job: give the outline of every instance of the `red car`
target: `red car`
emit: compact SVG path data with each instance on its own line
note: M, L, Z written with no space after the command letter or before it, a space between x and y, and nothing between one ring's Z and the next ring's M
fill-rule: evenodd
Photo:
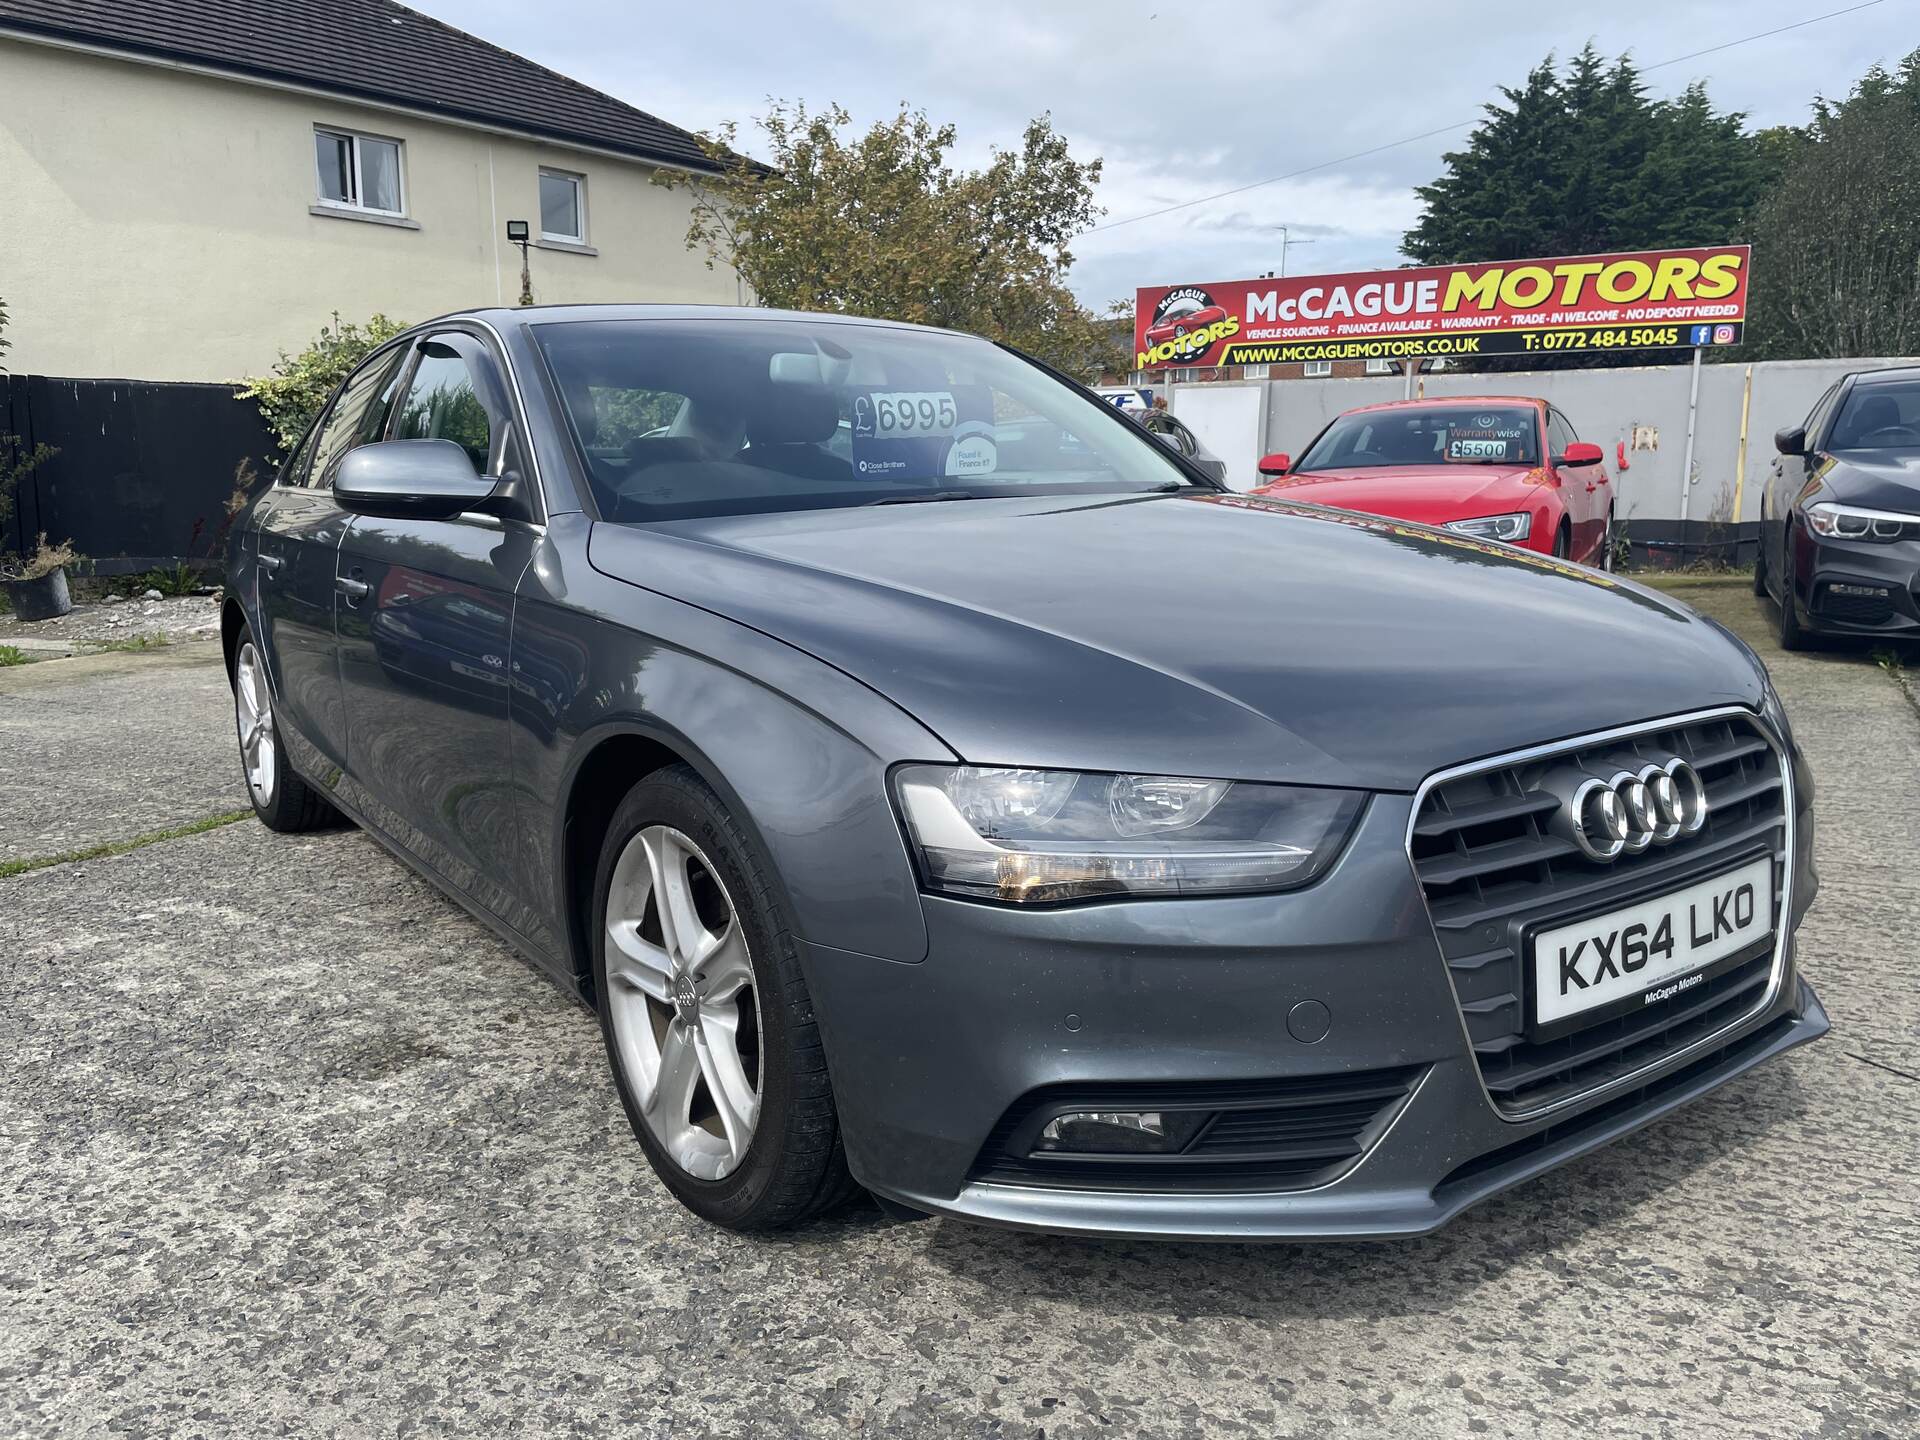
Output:
M1170 340L1183 341L1189 335L1227 318L1227 311L1219 305L1210 305L1185 313L1171 316L1146 330L1145 337L1148 346L1153 347Z
M1441 398L1363 406L1335 417L1295 463L1281 453L1260 460L1260 474L1274 478L1255 492L1439 526L1478 538L1496 540L1602 568L1611 568L1614 498L1599 445L1581 442L1564 415L1543 399L1511 396Z

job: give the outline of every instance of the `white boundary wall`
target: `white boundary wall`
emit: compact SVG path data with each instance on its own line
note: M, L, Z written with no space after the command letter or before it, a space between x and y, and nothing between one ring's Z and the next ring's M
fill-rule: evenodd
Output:
M1692 493L1683 506L1683 473L1692 367L1688 365L1489 374L1428 374L1416 378L1417 392L1431 398L1453 395L1517 395L1545 397L1567 414L1582 439L1602 445L1622 521L1664 521L1696 521L1758 521L1761 493L1775 457L1773 433L1799 423L1832 380L1855 370L1919 364L1914 358L1704 364L1701 369L1695 438ZM1406 379L1395 377L1176 384L1168 388L1170 408L1225 462L1236 490L1259 483L1253 467L1260 455L1280 450L1297 456L1332 417L1354 406L1403 399ZM1740 466L1743 402L1746 410L1745 462Z

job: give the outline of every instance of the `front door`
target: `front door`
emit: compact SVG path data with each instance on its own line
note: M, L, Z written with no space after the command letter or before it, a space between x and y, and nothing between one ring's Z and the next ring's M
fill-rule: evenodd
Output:
M540 539L531 512L514 515L468 513L446 520L355 516L338 558L340 669L352 761L346 783L349 800L448 880L512 924L521 909L505 885L514 852L515 823L508 732L514 590ZM445 332L421 341L392 422L390 439L454 439L466 449L478 472L495 476L522 469L507 393L493 358L479 339L463 332Z
M1611 500L1611 487L1602 465L1570 467L1555 464L1554 470L1571 524L1570 557L1577 561L1598 566L1603 558L1597 551L1605 537L1607 515ZM1578 441L1577 434L1562 412L1550 407L1548 412L1549 464L1553 463Z
M335 503L330 488L341 457L383 429L405 347L395 347L374 355L355 372L255 510L260 639L275 692L279 727L296 769L316 778L347 763L347 730L339 682L334 616L337 550L351 517Z

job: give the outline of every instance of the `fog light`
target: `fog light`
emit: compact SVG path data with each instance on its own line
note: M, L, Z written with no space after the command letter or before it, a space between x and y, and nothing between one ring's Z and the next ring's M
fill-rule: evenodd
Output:
M1882 599L1889 598L1891 591L1886 587L1879 587L1837 582L1828 584L1829 593L1852 597Z
M1087 1111L1062 1113L1049 1121L1041 1131L1034 1152L1111 1153L1174 1153L1180 1151L1200 1129L1205 1117L1203 1112L1178 1111L1108 1112Z

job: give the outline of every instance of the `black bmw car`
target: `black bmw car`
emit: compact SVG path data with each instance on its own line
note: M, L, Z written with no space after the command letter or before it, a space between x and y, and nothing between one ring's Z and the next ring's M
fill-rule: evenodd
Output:
M734 309L599 306L473 311L417 326L369 355L233 531L223 630L248 793L267 827L291 832L349 817L598 1013L617 1094L661 1182L698 1215L745 1231L797 1223L865 1187L895 1211L1070 1232L1250 1238L1406 1235L1639 1127L1828 1028L1795 959L1795 931L1814 895L1810 779L1760 661L1727 631L1658 593L1544 555L1403 522L1236 493L1094 395L982 338L882 322Z
M1920 367L1855 373L1841 378L1820 397L1803 423L1776 434L1777 459L1763 497L1755 593L1778 600L1780 643L1788 650L1801 648L1816 634L1905 639L1920 637Z

